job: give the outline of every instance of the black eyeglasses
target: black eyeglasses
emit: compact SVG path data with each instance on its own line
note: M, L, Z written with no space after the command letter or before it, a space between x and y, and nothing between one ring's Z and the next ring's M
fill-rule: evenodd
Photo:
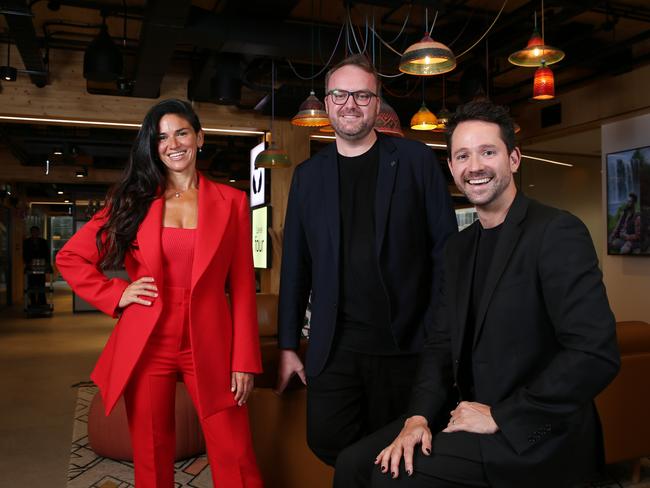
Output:
M352 92L344 90L335 89L330 91L326 93L331 99L334 104L339 105L343 105L347 102L349 97L352 96L355 103L359 106L368 106L373 97L377 97L377 95L372 92L364 90L354 91Z

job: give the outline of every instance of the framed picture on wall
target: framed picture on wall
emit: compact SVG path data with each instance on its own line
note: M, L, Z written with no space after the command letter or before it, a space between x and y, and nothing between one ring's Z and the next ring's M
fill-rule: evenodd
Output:
M633 255L650 256L650 146L638 148L607 154L607 252L611 255Z

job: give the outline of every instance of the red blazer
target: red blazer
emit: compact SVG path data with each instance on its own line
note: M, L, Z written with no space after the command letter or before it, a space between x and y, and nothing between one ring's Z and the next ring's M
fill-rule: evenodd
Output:
M246 194L230 187L210 181L199 175L198 222L192 272L190 303L190 330L199 396L200 415L204 418L235 404L230 385L232 371L261 373L261 364L250 234L249 210ZM108 415L120 396L161 313L164 294L161 248L163 197L154 200L137 233L135 242L125 257L125 267L132 282L144 276L154 276L159 295L150 306L131 304L122 313L91 375L92 380L99 386ZM102 311L114 317L118 316L117 306L124 290L130 283L118 278L108 279L98 268L99 256L95 240L97 231L106 219L103 210L80 229L57 254L57 267L76 293ZM230 294L230 305L226 295L226 285Z

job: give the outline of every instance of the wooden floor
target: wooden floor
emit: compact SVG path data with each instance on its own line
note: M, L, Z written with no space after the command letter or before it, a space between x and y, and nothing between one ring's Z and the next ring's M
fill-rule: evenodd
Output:
M64 488L66 484L73 414L76 396L75 383L88 380L90 372L113 326L113 319L94 312L72 314L71 291L65 285L55 288L53 316L46 318L26 318L21 305L0 311L0 474L0 488L31 488L41 487Z

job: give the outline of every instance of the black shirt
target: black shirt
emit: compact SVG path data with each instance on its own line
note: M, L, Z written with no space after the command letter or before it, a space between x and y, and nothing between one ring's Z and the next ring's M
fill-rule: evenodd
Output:
M477 248L472 281L471 294L467 318L466 328L461 353L461 357L458 375L458 381L462 394L463 400L471 401L475 400L474 381L472 369L473 353L473 345L478 311L484 290L485 281L490 268L498 240L503 224L485 230L479 223L479 231Z
M387 295L381 280L376 248L375 219L375 200L379 159L379 144L377 142L364 154L353 157L338 156L341 223L341 240L340 295L337 334L338 345L348 350L359 352L377 354L394 354L399 352L392 335L390 324L390 309Z

